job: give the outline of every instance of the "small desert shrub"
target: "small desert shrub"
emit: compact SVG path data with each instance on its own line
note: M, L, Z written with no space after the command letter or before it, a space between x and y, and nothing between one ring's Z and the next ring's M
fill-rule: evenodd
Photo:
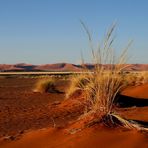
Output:
M51 78L45 79L41 79L38 81L37 82L35 85L34 89L32 90L35 92L42 92L40 93L49 92L54 92L55 90L55 82L56 82L55 78L49 77Z

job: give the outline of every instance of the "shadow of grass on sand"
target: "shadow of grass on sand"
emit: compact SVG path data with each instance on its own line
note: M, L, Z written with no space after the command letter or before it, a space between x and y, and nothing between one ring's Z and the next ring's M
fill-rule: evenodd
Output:
M136 98L128 96L123 95L119 95L115 100L116 104L117 104L121 107L133 107L134 106L139 107L143 107L148 106L148 97L147 99L145 98Z

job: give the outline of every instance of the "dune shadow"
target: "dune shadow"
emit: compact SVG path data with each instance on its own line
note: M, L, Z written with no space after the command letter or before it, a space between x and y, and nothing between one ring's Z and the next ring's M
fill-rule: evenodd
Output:
M131 107L135 106L138 107L143 107L148 106L148 99L140 98L136 98L128 96L122 95L121 94L119 95L118 96L115 100L115 104L116 104L120 107Z
M142 127L148 128L148 122L147 121L135 120L128 120L129 122L138 124Z

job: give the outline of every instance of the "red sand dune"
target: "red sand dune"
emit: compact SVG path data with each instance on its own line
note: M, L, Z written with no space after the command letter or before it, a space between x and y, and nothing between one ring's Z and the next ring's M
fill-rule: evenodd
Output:
M5 114L4 118L0 120L1 121L0 128L3 129L1 126L6 127L12 132L21 131L22 126L26 129L22 134L18 133L19 136L14 139L8 138L1 137L0 142L0 148L60 148L99 148L97 147L106 148L137 148L141 147L144 148L148 148L148 140L147 142L148 133L138 131L133 129L129 130L122 127L114 127L116 128L107 127L101 123L86 128L82 130L75 133L68 130L74 127L81 127L81 122L75 122L77 117L81 115L84 110L81 108L85 108L83 103L82 105L83 93L77 94L69 99L65 100L63 94L54 94L42 93L44 94L30 92L31 87L35 83L36 79L24 79L14 78L12 79L1 79L0 82L0 104L1 110L0 114ZM146 106L144 107L140 107L118 108L116 110L119 115L127 119L138 120L148 122L148 107ZM148 84L144 85L126 88L121 94L133 97L147 99L148 94L147 92L148 88ZM62 80L57 86L63 90L68 87L68 83ZM53 128L53 123L50 118L53 118L53 113L55 120L57 128ZM58 99L60 103L55 106L54 101L58 101ZM41 126L42 122L46 122L46 124ZM18 127L19 123L22 123L20 128ZM62 121L63 125L59 126Z
M128 70L135 71L147 71L148 69L148 64L129 64L129 67L125 68Z
M9 71L14 70L12 71L19 70L24 70L22 68L18 68L14 66L16 65L10 65L4 64L0 64L0 71Z
M119 129L108 129L103 127L105 126L94 126L96 127L86 129L73 135L67 135L64 130L51 129L44 129L27 133L19 140L9 143L2 145L4 144L0 145L5 148L56 148L99 148L97 147L104 148L140 148L138 147L147 148L148 146L147 139L146 135L141 134L136 131L126 131Z
M19 64L10 65L12 64L0 64L0 71L81 71L83 69L82 65L78 65L67 63L60 63L50 64L36 65L21 63L17 63ZM129 64L127 68L125 69L128 71L148 71L148 64ZM94 66L91 64L85 64L85 66L89 69L93 69ZM108 63L107 65L103 65L106 70L109 66Z
M46 71L44 70L49 71L79 71L82 69L80 68L76 65L67 63L57 63L55 64L50 64L40 65L36 66L35 70L36 69L37 70L41 70Z
M143 84L145 85L135 86L131 86L125 89L122 93L123 95L130 96L136 98L143 98L148 99L148 84Z

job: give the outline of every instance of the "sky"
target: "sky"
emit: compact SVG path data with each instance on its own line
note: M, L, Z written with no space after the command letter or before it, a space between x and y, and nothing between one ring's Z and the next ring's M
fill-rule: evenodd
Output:
M86 24L92 34L95 43L103 38L108 28L113 22L117 23L115 34L116 38L114 43L116 48L117 53L127 45L128 41L132 39L133 42L129 50L129 57L131 57L129 63L148 63L148 0L0 0L0 63L3 64L28 63L35 64L40 64L64 62L78 64L81 62L81 52L86 62L91 63L91 54L86 33L85 32L80 23L80 19Z

